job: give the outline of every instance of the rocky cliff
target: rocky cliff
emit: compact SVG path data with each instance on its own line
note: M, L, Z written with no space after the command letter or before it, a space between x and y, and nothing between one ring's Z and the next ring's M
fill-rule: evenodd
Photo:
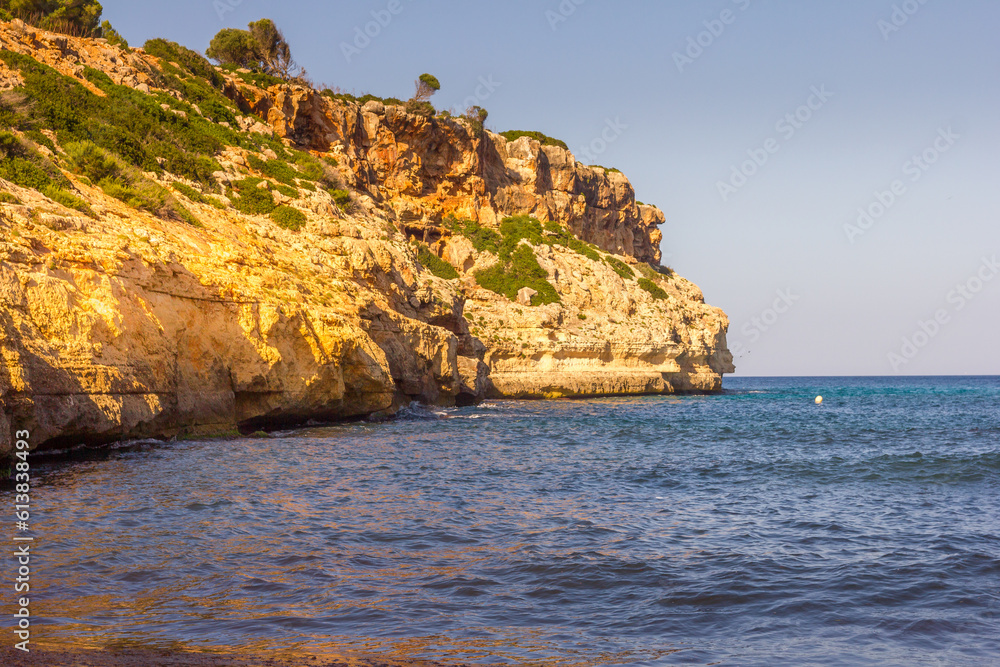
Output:
M732 363L724 341L728 320L693 285L658 265L661 211L638 204L624 175L582 165L566 150L525 138L510 142L463 119L417 115L376 101L362 105L212 67L186 50L166 42L128 51L104 43L48 33L16 23L0 25L0 453L11 450L11 429L30 430L32 446L48 448L145 436L159 437L388 414L414 399L441 405L473 403L487 397L546 397L718 390Z

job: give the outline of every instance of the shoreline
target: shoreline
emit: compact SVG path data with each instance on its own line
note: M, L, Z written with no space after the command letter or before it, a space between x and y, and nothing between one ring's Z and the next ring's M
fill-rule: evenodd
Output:
M311 419L294 423L276 424L273 430L263 430L256 425L252 428L241 429L239 424L221 425L211 431L154 435L138 438L102 440L81 443L67 447L41 447L31 450L29 456L33 459L53 463L69 461L85 457L86 453L101 454L134 447L163 445L174 442L226 441L240 439L268 439L274 437L272 433L279 431L295 431L310 428L320 428L361 422L387 423L397 419L400 411L390 415L375 414L334 421L315 422ZM611 398L645 398L650 397L721 396L727 393L726 388L713 391L701 391L695 390L670 392L601 394L558 397L505 397L489 398L474 406L438 406L418 404L422 407L429 409L439 408L474 407L490 402L509 402L513 401L538 402L561 401L569 402Z

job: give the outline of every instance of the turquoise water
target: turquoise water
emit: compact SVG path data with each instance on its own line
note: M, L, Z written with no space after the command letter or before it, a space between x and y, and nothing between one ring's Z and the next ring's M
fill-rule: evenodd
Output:
M272 439L138 444L70 462L36 464L37 586L35 611L39 641L97 644L128 642L193 647L288 647L322 651L338 646L389 656L405 655L465 664L557 662L561 664L1000 665L1000 378L861 379L726 379L726 395L490 403L477 407L434 411L417 408L388 424L352 423L277 434Z

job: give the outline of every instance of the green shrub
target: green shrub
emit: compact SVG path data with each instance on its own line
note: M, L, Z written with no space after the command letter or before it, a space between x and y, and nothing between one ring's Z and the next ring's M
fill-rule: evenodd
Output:
M293 231L297 231L305 226L307 219L305 214L298 210L289 206L282 205L275 208L270 214L273 221L281 227Z
M583 241L573 236L568 236L568 238L557 240L556 245L563 245L595 262L600 261L600 256L594 246Z
M204 195L203 193L183 183L175 182L170 185L175 190L194 202L209 205L219 209L227 208L217 199L213 197Z
M100 28L101 36L108 41L109 45L118 46L126 50L129 50L129 46L127 40L119 33L114 29L109 21L106 20L101 23Z
M47 30L77 36L91 37L99 34L98 25L102 11L100 3L96 0L7 0L2 3L2 19L8 21L15 17L22 18L25 22Z
M455 268L450 264L431 252L426 246L421 246L417 256L418 261L422 265L437 277L450 280L457 279L459 275Z
M599 165L591 165L591 168L596 169L600 169L606 172L615 173L623 173L619 169L615 168L609 168Z
M587 319L587 315L583 313L577 313L579 314L577 316L579 320L585 320Z
M266 89L276 85L281 85L285 83L282 79L262 72L235 72L240 66L233 64L223 65L223 68L233 73L239 78L245 82L262 89Z
M79 211L93 218L97 217L86 201L60 188L54 186L50 184L42 189L42 194L54 201L68 208Z
M321 161L307 153L299 151L294 151L295 163L300 173L298 178L310 181L319 181L325 178L326 172Z
M317 188L315 184L309 181L305 180L299 180L298 187L311 192L316 192Z
M4 192L0 192L0 203L15 204L21 204L21 201L17 197L10 193Z
M428 118L432 117L436 114L436 110L430 101L411 99L405 103L406 112L412 114Z
M575 237L569 230L562 227L557 223L553 221L549 221L545 223L544 229L547 234L543 241L551 245L557 245L566 247L586 257L592 261L598 262L601 258L595 247Z
M543 243L541 222L536 219L526 215L507 217L501 222L500 233L503 237L503 242L501 246L501 254L505 254L504 247L508 248L507 252L511 251L522 239L527 240L536 246Z
M667 293L658 285L649 279L641 278L638 282L641 288L651 294L655 300L666 300L668 297Z
M280 159L273 159L265 161L251 154L248 158L248 162L251 168L272 178L280 183L291 186L296 185L296 177L299 176L298 172L294 169L286 162Z
M74 171L84 176L95 184L107 179L116 179L120 177L122 168L118 161L112 157L104 150L90 141L83 141L66 144L64 150Z
M150 181L142 180L134 182L106 179L99 184L101 188L107 195L119 200L131 207L140 210L144 210L154 214L160 214L166 205L169 194L165 189Z
M299 195L298 191L296 189L282 184L275 185L275 190L285 196L293 199L297 199Z
M149 54L166 61L176 63L188 73L207 81L214 87L219 88L225 84L223 79L209 61L196 52L173 42L158 38L149 40L144 45L144 50Z
M565 149L569 149L565 142L555 139L537 131L530 131L512 130L503 132L500 135L512 142L521 137L526 136L538 141L543 145L553 146L557 146Z
M94 94L74 80L24 55L2 50L0 57L10 68L19 70L26 83L20 90L26 98L19 115L15 115L12 123L25 129L47 128L56 132L60 144L83 141L90 141L121 159L124 163L157 173L164 170L199 182L207 188L216 187L211 174L221 168L212 156L227 145L238 146L249 141L243 136L196 114L191 106L162 93L149 95L115 84L104 73L85 67L84 76L106 94L102 97ZM163 109L160 104L168 104L170 108L186 111L187 119ZM200 87L220 99L225 99L202 82ZM210 109L212 105L202 101L204 108ZM164 159L164 167L160 166L157 158Z
M455 232L469 239L472 243L474 248L479 252L490 252L494 254L498 254L502 238L496 231L483 227L476 222L471 220L466 220L462 221L454 221L449 224Z
M606 263L621 277L627 280L631 280L635 278L635 274L632 268L628 265L615 257L609 255L603 258Z
M39 130L31 129L24 132L25 136L36 144L46 147L54 153L56 151L56 147L53 141Z
M273 212L277 207L272 194L269 190L256 187L242 189L240 195L232 200L234 208L243 213L249 215L267 215Z
M332 100L337 100L351 102L362 106L371 101L378 101L387 106L401 106L404 104L400 99L391 97L385 98L370 94L365 94L359 97L349 93L338 93L327 88L322 91L322 95Z
M473 137L477 139L483 136L485 128L485 123L490 113L485 109L479 106L473 106L460 116L468 121L472 128Z
M169 210L173 213L173 217L177 218L195 227L202 227L201 223L188 209L171 197L171 199L168 203Z
M332 189L327 191L331 196L335 204L342 210L346 210L352 205L352 199L350 194L347 190L339 189Z
M521 244L512 252L508 261L502 260L492 267L476 273L476 280L479 285L498 294L505 296L511 300L516 300L519 291L527 286L538 293L531 298L531 306L537 306L561 302L560 298L554 287L547 281L547 274L538 263L533 251L529 246Z
M25 188L40 190L51 183L51 179L46 171L34 162L22 157L12 157L0 161L0 177Z

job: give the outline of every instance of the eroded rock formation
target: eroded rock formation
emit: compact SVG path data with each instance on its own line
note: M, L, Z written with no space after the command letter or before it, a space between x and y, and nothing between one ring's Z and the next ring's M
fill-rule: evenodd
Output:
M444 405L473 403L487 397L546 397L718 390L732 366L724 337L728 323L722 311L706 305L698 288L669 271L658 272L661 211L638 204L624 175L581 165L566 149L474 131L468 121L408 114L402 107L334 101L307 89L285 86L259 89L227 74L225 92L244 113L236 122L245 133L273 133L291 145L337 160L340 177L353 194L345 213L323 189L301 187L291 196L265 181L276 200L306 215L302 229L283 229L266 217L242 214L230 207L233 183L250 175L248 150L229 147L218 156L216 207L176 193L201 226L161 218L128 206L67 168L61 149L36 148L54 161L94 214L87 217L30 188L0 181L0 334L0 453L10 452L12 430L30 430L32 446L52 447L149 436L206 433L391 413L412 400ZM561 245L527 242L560 302L531 307L531 289L514 301L477 285L476 273L497 264L498 256L455 231L450 219L471 219L490 229L516 213L555 223L596 247L590 258ZM0 47L29 55L103 95L83 74L85 66L104 71L118 84L155 95L159 61L137 49L128 54L101 43L0 23ZM415 259L420 244L456 268L458 278L437 278ZM17 70L2 66L0 88L16 93L23 80ZM178 181L168 173L144 176L167 188Z

